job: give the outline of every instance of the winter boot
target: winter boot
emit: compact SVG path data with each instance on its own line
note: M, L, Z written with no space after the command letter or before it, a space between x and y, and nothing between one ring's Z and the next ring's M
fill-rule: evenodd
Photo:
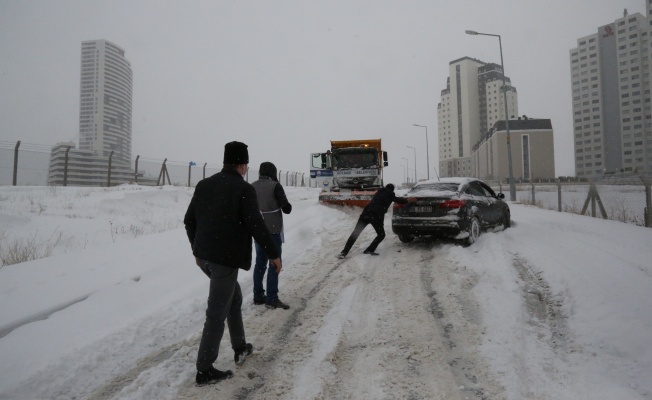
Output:
M245 361L247 357L253 353L253 345L249 343L247 343L243 349L237 350L234 351L234 360L237 365L242 365Z
M278 299L270 303L266 303L266 307L270 309L275 309L279 308L287 310L288 309L291 307Z
M198 386L202 386L210 384L215 384L223 380L231 378L233 374L231 370L221 371L218 370L213 367L206 371L198 371L196 375L196 383Z

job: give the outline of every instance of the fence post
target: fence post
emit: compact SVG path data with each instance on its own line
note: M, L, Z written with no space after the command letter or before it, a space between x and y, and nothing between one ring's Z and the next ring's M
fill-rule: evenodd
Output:
M69 156L69 152L71 148L72 147L68 146L65 153L64 166L64 176L63 185L64 187L67 186L67 182L68 166Z
M168 178L168 182L169 180L169 174L168 176L167 171L166 164L167 158L165 158L162 165L158 180L157 181L157 186L161 186L166 184L165 183L166 175ZM162 179L162 184L161 181L161 177Z
M534 205L536 204L535 193L535 186L533 181L531 184L532 190L531 188L532 198L532 205Z
M205 163L203 167L203 178L201 179L205 179L206 171L205 173L207 163Z
M288 186L288 177L289 171L286 171L286 180L285 185Z
M112 161L112 157L114 153L112 150L109 156L108 169L107 183L107 187L110 187L111 185L111 177Z
M135 174L134 179L136 184L138 181L138 164L140 155L137 155L135 162Z
M644 221L646 227L652 227L652 182L641 175L641 180L645 183L646 202L646 206L644 209Z
M14 157L14 161L13 180L13 186L17 186L17 174L18 154L18 150L21 143L20 139L16 144L15 148Z
M562 202L561 185L561 181L559 180L557 181L558 191L558 212L562 212Z

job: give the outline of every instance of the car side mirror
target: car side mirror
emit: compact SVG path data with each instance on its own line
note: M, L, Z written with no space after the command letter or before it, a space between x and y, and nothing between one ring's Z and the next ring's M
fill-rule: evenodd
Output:
M497 194L497 198L502 199L506 198L505 197L505 196L502 192Z

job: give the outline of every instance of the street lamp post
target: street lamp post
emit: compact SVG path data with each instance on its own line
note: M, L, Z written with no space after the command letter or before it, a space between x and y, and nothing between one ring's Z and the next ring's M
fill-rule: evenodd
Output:
M407 172L407 166L403 164L400 165L403 167L404 177L404 183L405 183L407 179L406 180Z
M406 174L407 180L406 178L408 185L409 183L409 177L408 173L409 169L409 160L406 158L402 157L401 159L406 161L407 169ZM416 166L415 167L416 169Z
M505 121L506 137L508 157L508 168L510 191L510 201L516 201L516 191L513 176L512 157L509 124L509 120L507 100L507 90L503 58L501 36L495 34L481 33L470 30L466 30L465 33L471 35L480 35L497 37L499 41L503 87L503 95L505 114Z
M412 125L416 127L421 127L425 128L426 138L426 142L427 160L427 177L428 181L430 179L429 174L429 152L428 139L427 126L415 124Z
M411 146L407 146L405 147L412 148L414 152L414 182L416 185L417 181L417 174L416 167L417 169L416 156L416 151L415 147Z

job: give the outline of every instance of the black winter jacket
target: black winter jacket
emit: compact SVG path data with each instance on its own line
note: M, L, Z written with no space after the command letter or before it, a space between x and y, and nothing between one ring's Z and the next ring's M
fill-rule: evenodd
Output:
M184 219L185 228L195 256L203 260L249 271L251 266L252 248L252 235L263 248L271 260L279 257L263 219L259 211L255 189L235 170L224 167L221 172L200 181L197 185Z
M362 212L361 217L372 219L383 219L393 201L402 204L407 204L407 198L401 197L397 197L394 192L384 187L378 190L371 199L370 203L366 205Z

